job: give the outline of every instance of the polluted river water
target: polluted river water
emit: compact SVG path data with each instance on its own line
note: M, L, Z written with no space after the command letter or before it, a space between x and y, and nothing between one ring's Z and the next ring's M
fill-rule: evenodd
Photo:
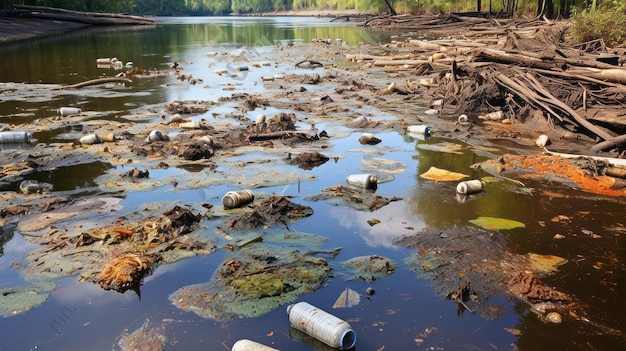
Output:
M405 126L424 124L427 102L380 94L393 78L387 73L367 74L345 60L344 54L376 49L391 36L349 24L306 18L162 18L154 28L88 29L0 46L0 126L32 133L33 143L0 145L2 156L0 253L2 350L165 350L230 350L238 340L248 339L279 350L330 350L334 348L290 325L287 306L304 301L350 324L357 350L528 350L562 348L570 350L616 350L624 344L625 216L623 198L591 194L569 183L538 177L510 179L474 166L510 154L540 154L532 141L451 133L434 126L431 134L407 134ZM149 72L131 78L132 83L65 89L61 87L116 74L136 67ZM255 199L241 208L225 209L221 199L228 191L251 190ZM369 173L378 182L374 190L347 184L347 177ZM91 133L115 135L111 142L83 146L75 141ZM481 179L482 190L468 196L457 194L458 182ZM51 185L53 190L21 194L26 180ZM98 67L97 58L117 57L126 68ZM81 108L78 115L58 116L61 107ZM363 133L373 133L380 143L361 144ZM140 286L117 284L125 276L142 281ZM136 269L109 274L118 262ZM166 140L148 142L155 129L167 136ZM209 125L189 130L180 124L191 122ZM201 145L188 158L186 145ZM431 178L440 169L445 178ZM272 130L275 122L288 129ZM174 122L176 113L186 121Z

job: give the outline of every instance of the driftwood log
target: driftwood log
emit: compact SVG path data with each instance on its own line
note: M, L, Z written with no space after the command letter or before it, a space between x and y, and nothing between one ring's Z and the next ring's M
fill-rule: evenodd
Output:
M99 13L75 11L71 10L50 7L14 4L15 8L22 11L28 16L53 20L60 20L72 22L83 23L94 25L152 25L156 24L156 20L150 18L138 16L118 14L108 13Z
M77 89L82 88L88 86L103 84L110 83L132 83L132 80L122 77L107 77L103 78L94 79L78 83L61 87L55 90L62 89Z

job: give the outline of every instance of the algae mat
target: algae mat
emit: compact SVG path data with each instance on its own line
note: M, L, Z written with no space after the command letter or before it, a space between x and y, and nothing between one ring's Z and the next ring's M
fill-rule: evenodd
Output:
M258 317L270 312L281 305L293 302L302 294L315 290L324 284L329 277L330 269L325 259L309 256L302 251L260 243L249 245L235 252L223 262L213 276L210 282L183 287L169 296L170 301L180 309L193 312L203 317L216 320L228 320L238 316L249 317Z

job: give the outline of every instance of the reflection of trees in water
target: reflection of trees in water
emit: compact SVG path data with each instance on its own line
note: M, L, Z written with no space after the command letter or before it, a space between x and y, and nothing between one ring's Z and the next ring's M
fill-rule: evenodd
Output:
M14 228L10 226L2 226L4 227L0 227L0 256L4 255L3 249L5 244L7 243L13 238L14 234Z

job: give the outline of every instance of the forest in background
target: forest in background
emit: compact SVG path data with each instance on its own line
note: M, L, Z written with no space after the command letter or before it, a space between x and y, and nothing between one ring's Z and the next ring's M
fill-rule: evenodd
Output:
M301 10L354 10L376 14L390 11L384 0L88 0L19 0L15 1L3 0L3 6L5 10L10 9L13 4L32 5L56 7L79 11L125 13L139 15L177 16L194 15L222 15L260 13L265 12ZM549 18L567 18L577 11L603 5L609 6L614 2L619 2L624 0L435 0L389 0L398 14L422 14L427 13L470 12L503 13L508 15L523 14L544 14Z

